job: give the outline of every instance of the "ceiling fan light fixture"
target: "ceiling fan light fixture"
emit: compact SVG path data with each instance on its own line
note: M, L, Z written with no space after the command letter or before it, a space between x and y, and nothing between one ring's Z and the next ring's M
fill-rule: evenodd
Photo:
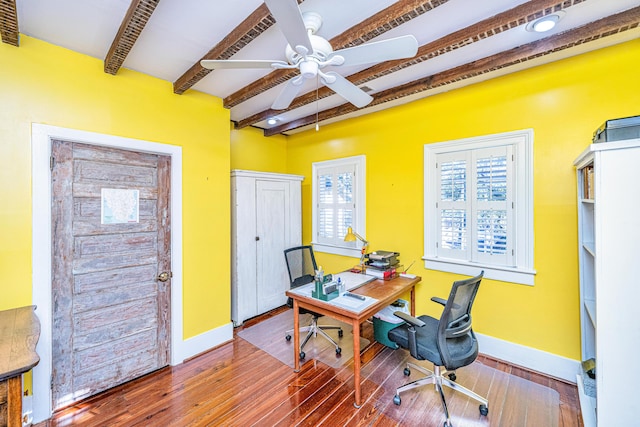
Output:
M530 32L544 32L549 31L554 28L557 24L567 13L563 11L558 11L551 14L547 15L535 20L530 22L526 25L525 29Z
M307 60L300 63L300 72L303 77L307 79L315 78L318 74L319 64L315 61L311 60Z
M277 124L279 120L275 117L272 117L268 118L267 121L266 121L268 125L272 126Z

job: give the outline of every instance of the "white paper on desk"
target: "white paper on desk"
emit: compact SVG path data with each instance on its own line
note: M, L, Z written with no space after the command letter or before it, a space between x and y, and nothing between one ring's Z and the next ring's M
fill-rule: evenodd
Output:
M363 310L373 304L379 300L366 296L364 301L359 299L343 295L336 298L328 302L334 305L344 308L351 311L358 312Z
M303 296L310 297L312 297L312 292L314 289L314 282L292 289L290 289L290 292Z
M356 273L349 271L345 271L339 273L333 274L333 280L336 281L340 278L341 282L345 284L345 290L350 291L359 287L376 279L375 277L366 275L367 274Z

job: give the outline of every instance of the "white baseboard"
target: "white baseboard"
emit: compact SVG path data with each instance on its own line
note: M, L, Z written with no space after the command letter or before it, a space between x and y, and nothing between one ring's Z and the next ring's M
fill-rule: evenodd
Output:
M22 426L27 427L32 426L33 422L33 396L29 395L25 396L23 394L22 399ZM22 389L24 391L24 384ZM23 380L24 382L24 377Z
M580 362L540 350L506 341L481 334L476 333L478 340L480 349L480 353L526 368L546 374L572 383L576 383L576 375L580 370Z
M172 358L172 364L174 365L182 363L183 361L233 339L233 324L230 322L224 325L183 341L178 349L179 353Z

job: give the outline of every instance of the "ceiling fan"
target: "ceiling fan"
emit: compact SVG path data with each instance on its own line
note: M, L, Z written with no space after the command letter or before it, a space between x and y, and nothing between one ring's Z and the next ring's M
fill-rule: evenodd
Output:
M298 94L305 80L315 78L354 105L361 108L369 104L373 98L341 75L333 71L323 72L323 68L328 66L357 65L411 57L417 53L418 43L414 36L410 35L360 45L335 51L326 39L315 34L322 24L322 16L313 12L301 13L296 0L265 0L266 5L279 26L288 43L285 50L287 61L279 60L202 60L201 64L204 68L213 69L267 68L280 69L298 69L301 74L289 80L270 108L279 110L287 108Z

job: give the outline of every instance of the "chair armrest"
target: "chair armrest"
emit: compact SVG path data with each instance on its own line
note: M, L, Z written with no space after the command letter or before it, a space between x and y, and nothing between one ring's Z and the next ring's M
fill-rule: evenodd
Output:
M404 312L400 311L395 311L394 315L402 320L410 326L407 328L408 348L410 353L415 359L422 360L422 358L418 354L418 350L416 332L416 327L421 327L426 326L424 322Z
M442 306L446 306L447 302L447 300L437 297L432 297L431 300L442 305ZM460 305L454 303L453 306L455 309L459 309L460 307Z
M431 300L442 305L443 306L445 306L447 302L448 301L444 299L439 297L432 297Z
M418 319L404 312L400 311L395 311L394 314L397 317L401 319L410 325L416 327L422 327L426 324L419 319Z

